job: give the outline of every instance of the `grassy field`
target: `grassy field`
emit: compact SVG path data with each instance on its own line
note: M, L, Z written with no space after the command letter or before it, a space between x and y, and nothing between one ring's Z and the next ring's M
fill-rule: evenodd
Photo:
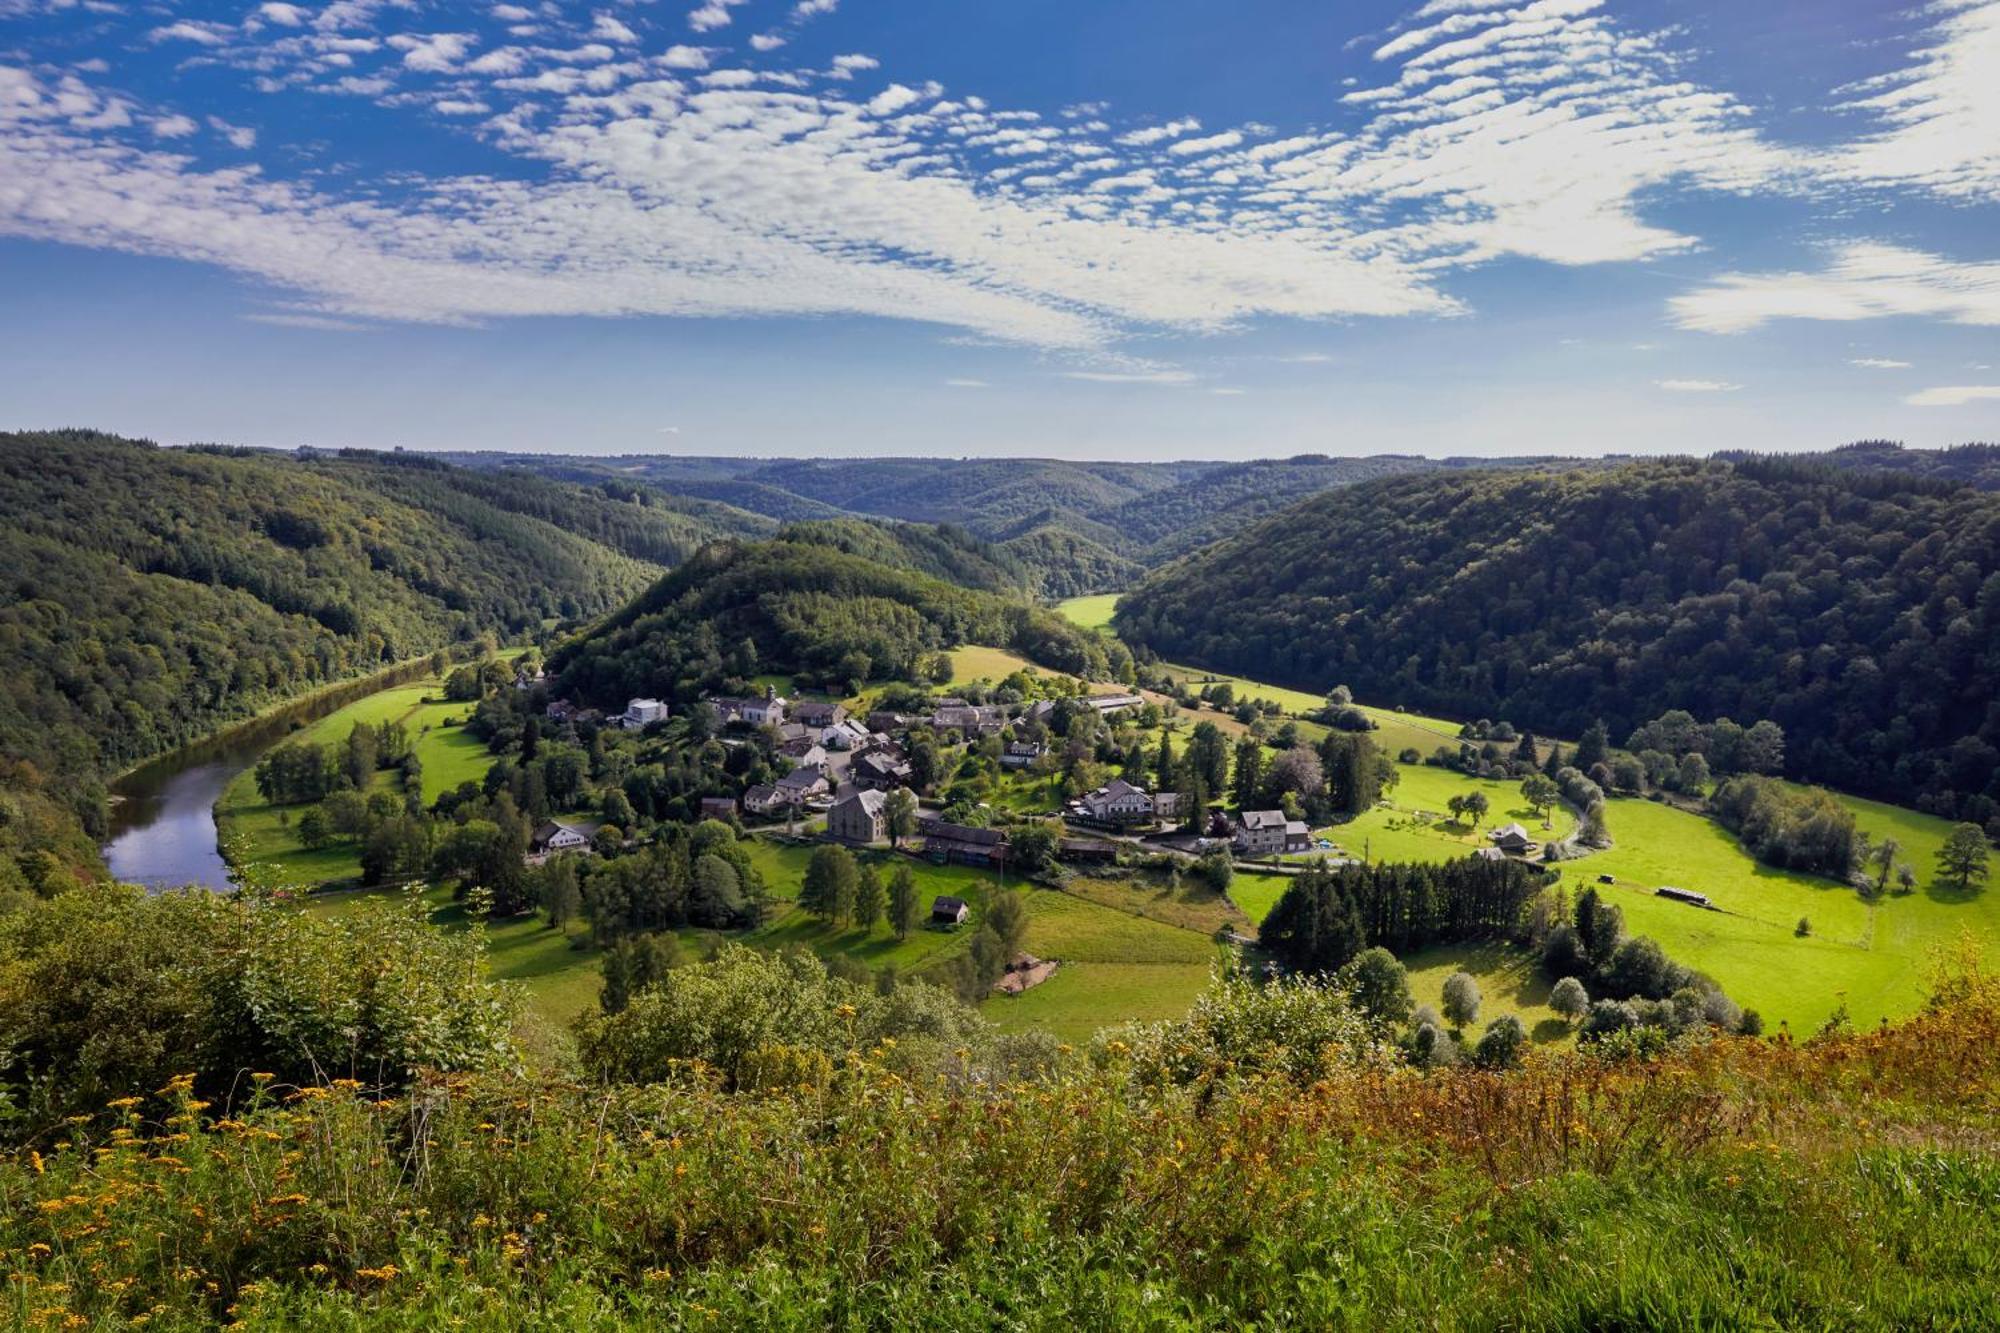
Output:
M1815 1027L1844 999L1856 1023L1910 1014L1920 1002L1929 952L1955 942L1966 930L1983 939L1988 959L2000 958L2000 891L1960 895L1927 887L1869 902L1847 885L1760 865L1743 852L1728 832L1705 818L1643 800L1616 800L1607 812L1615 847L1569 864L1574 890L1606 873L1617 878L1612 893L1632 932L1653 935L1673 957L1713 975L1739 1003L1758 1009L1771 1024L1784 1019L1795 1031ZM1896 836L1927 885L1934 851L1950 828L1946 821L1844 796L1865 831ZM1663 884L1705 892L1720 910L1712 913L1652 895ZM1812 924L1808 937L1794 934L1801 917Z
M482 777L493 759L481 742L458 725L471 715L472 704L437 699L442 682L428 678L371 694L290 735L289 740L330 745L342 744L355 725L401 722L408 730L423 767L422 798L427 804L445 790ZM248 859L274 866L279 880L293 884L317 886L359 876L358 843L343 838L311 851L299 843L295 823L308 806L275 807L263 801L256 787L254 769L247 769L230 784L216 808L218 829L225 840L234 840ZM384 770L375 775L369 790L401 790L395 774Z
M1548 830L1520 796L1519 782L1476 779L1446 768L1399 764L1400 781L1382 804L1341 824L1317 831L1319 836L1333 840L1344 853L1372 861L1438 861L1464 856L1491 844L1487 835L1494 826L1519 821L1537 840L1562 839L1574 829L1574 818L1565 808L1552 811ZM1483 793L1489 801L1489 812L1478 829L1450 821L1445 807L1452 796L1475 791Z
M1529 952L1500 943L1440 946L1416 952L1405 958L1412 997L1418 1005L1428 1005L1442 1012L1442 989L1448 976L1463 970L1476 978L1482 994L1479 1015L1464 1034L1468 1042L1476 1040L1489 1022L1508 1014L1518 1017L1535 1041L1546 1044L1571 1040L1573 1030L1547 1006L1550 984L1541 977L1535 958Z
M1117 602L1122 594L1114 592L1071 598L1057 603L1054 609L1062 616L1078 626L1088 629L1100 629L1109 627Z
M996 684L1019 669L1040 670L1026 659L1003 649L981 646L966 646L950 652L954 672L949 686L962 686L981 679Z
M1047 1031L1067 1042L1082 1043L1102 1027L1120 1022L1149 1022L1181 1017L1210 980L1212 968L1206 963L1141 963L1065 962L1051 979L1019 996L996 996L984 1005L981 1013L1005 1032ZM1118 1014L1116 1021L1104 1016Z

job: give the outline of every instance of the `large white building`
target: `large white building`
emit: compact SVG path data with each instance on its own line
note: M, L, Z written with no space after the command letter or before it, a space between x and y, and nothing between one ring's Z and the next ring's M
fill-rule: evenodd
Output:
M628 703L628 707L618 720L625 730L639 730L654 722L666 720L669 715L668 705L654 698L633 698Z

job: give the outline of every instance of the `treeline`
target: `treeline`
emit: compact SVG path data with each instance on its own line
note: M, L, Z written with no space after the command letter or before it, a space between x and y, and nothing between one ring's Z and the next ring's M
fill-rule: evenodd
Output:
M304 458L248 451L172 450L87 431L0 435L0 561L7 595L0 599L0 754L32 761L53 791L95 821L106 775L305 691L476 636L536 633L547 621L597 616L623 603L659 571L652 558L672 555L730 528L535 477L494 477L394 455Z
M591 635L564 647L552 657L560 694L609 706L641 694L690 703L722 682L772 670L790 673L802 685L822 684L844 694L871 681L921 678L938 652L972 642L1006 647L1048 667L1094 679L1131 678L1131 658L1116 641L1077 628L1022 599L959 587L910 567L853 554L806 525L769 542L716 544L667 576Z
M1436 945L1506 937L1523 925L1528 904L1541 892L1547 877L1524 863L1470 857L1441 863L1317 866L1295 878L1263 921L1259 934L1261 947L1285 967L1301 973L1335 973L1372 946L1402 953Z
M1900 478L1768 465L1663 461L1559 472L1477 472L1392 478L1321 497L1163 571L1120 603L1117 626L1126 639L1166 657L1308 685L1347 680L1365 697L1456 716L1504 716L1544 734L1578 735L1601 718L1621 737L1667 710L1770 721L1785 734L1784 773L1986 824L2000 815L2000 714L1987 707L2000 667L2000 497Z

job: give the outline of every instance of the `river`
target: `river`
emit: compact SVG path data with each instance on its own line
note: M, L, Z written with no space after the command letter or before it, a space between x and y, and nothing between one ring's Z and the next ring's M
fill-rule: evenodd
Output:
M423 677L429 666L418 660L373 676L325 689L132 770L113 783L110 835L102 850L111 873L117 880L156 889L185 886L229 889L228 865L219 851L214 806L237 775L255 763L264 751L293 731L369 695Z

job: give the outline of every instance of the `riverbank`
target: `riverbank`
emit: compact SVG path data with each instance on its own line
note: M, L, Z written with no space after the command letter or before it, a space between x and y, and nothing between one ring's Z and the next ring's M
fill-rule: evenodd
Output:
M108 835L98 848L114 878L155 888L193 884L220 890L229 887L228 867L219 850L214 808L234 775L297 730L344 707L415 678L433 678L428 656L410 659L370 675L330 684L293 698L181 748L154 757L122 773L113 784Z

